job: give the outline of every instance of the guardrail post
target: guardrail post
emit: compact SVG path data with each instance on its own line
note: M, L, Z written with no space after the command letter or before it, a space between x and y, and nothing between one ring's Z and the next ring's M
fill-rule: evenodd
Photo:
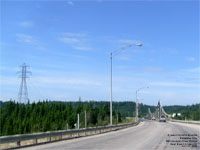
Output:
M17 146L20 147L21 146L21 142L19 141L17 141Z
M78 123L77 129L79 129L79 113L77 116L77 125Z
M62 138L62 133L59 137L59 140L63 139Z
M38 142L37 137L34 141L34 144L37 144Z
M52 141L51 140L51 136L47 138L48 142Z

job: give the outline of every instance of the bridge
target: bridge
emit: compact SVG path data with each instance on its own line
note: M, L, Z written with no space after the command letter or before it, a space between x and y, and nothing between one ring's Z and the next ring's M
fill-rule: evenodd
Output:
M22 149L27 150L52 150L50 149L62 150L66 149L67 150L103 150L101 149L108 150L106 149L115 150L172 150L183 149L190 150L192 147L192 150L196 150L200 148L199 139L199 131L200 127L199 125L182 123L167 122L165 123L162 122L145 120L138 125L127 128L121 130L117 130L113 132L108 132L103 134L99 134L82 138L72 139L74 140L68 140L52 143L41 145L25 148ZM191 143L194 147L189 146L184 148L180 145L173 145L174 143L169 141L175 140L179 140L181 134L182 136L185 134L197 135L195 136L198 140L198 142ZM176 135L178 136L171 136Z
M154 117L158 120L162 117L160 116L165 116L165 117L168 121L171 117L171 115L167 114L162 106L160 102L160 100L159 100L155 111L156 112L152 113L149 107L148 112L148 119L150 119L150 120Z

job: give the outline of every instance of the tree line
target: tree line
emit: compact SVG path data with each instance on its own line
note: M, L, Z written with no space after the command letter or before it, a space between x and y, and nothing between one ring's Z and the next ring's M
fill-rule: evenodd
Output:
M192 104L194 105L181 106L177 105L171 106L165 106L164 108L167 113L170 114L176 113L175 117L174 118L174 119L183 120L194 120L199 121L200 119L200 104ZM180 113L181 115L179 116L176 114Z
M47 101L42 101L25 104L20 104L12 100L5 102L0 101L0 136L5 135L23 134L28 133L41 132L58 130L71 129L76 128L74 126L77 122L77 114L81 115L80 116L80 128L84 128L85 124L84 113L87 112L87 127L102 126L109 125L110 121L110 106L109 102L103 101L83 101L79 100L78 102ZM181 116L176 116L175 119L200 120L200 104L193 104L195 105L181 106L177 105L171 106L163 106L167 114L177 113L181 113ZM127 101L121 102L113 102L113 124L119 123L126 120L126 117L135 117L135 102ZM146 117L148 114L148 108L150 108L153 113L157 107L155 106L146 105L141 103L139 105L139 117Z
M81 115L80 116L80 128L84 128L85 122L84 116L85 110L87 115L87 124L89 127L98 126L104 126L109 124L109 118L110 114L109 103L106 103L102 106L95 106L93 102L89 102L85 104L81 102L77 102L76 106L73 106L72 103L53 102L45 101L34 103L36 102L25 104L20 104L13 101L9 101L4 107L0 106L0 120L1 124L0 135L6 135L23 134L28 133L41 132L59 130L63 130L68 128L72 129L77 122L77 114ZM115 124L122 121L120 112L113 110L113 124Z

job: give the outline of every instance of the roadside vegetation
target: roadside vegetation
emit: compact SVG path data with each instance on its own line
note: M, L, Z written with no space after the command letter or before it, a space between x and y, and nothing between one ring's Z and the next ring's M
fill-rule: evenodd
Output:
M75 124L77 123L77 114L81 115L80 116L80 129L85 127L84 117L85 110L87 113L87 123L88 127L100 126L104 126L109 124L109 118L110 114L109 107L108 103L106 103L102 106L95 106L94 102L83 103L78 101L74 107L72 103L54 102L50 102L46 101L29 104L20 104L12 101L8 101L4 106L0 108L1 115L0 120L1 124L0 135L9 135L41 132L59 130L63 130L69 128L75 128ZM117 121L122 123L121 114L113 109L113 124L117 124Z
M172 119L183 120L189 120L200 121L200 110L196 110L198 111L181 111L181 115L180 116L176 113L175 117Z
M174 113L176 114L173 119L182 120L191 120L200 121L200 104L192 104L194 105L181 106L177 105L171 106L166 106L164 107L165 111L169 114L173 114ZM181 115L178 115L179 114Z
M110 121L110 106L109 102L103 101L81 101L80 98L78 102L72 102L50 101L42 101L25 104L20 104L14 101L10 101L4 102L0 101L0 136L7 135L21 134L30 133L50 131L69 129L74 129L77 122L77 114L81 115L80 116L80 128L85 128L84 116L84 112L87 111L87 127L102 126L109 125ZM124 101L122 102L113 102L113 124L133 122L135 113L135 103L128 101ZM200 120L200 104L196 104L189 106L164 106L165 111L169 114L177 113L175 114L181 113L181 116L176 115L173 119L188 120ZM146 117L148 113L148 108L150 108L152 113L157 108L154 106L139 104L139 117Z

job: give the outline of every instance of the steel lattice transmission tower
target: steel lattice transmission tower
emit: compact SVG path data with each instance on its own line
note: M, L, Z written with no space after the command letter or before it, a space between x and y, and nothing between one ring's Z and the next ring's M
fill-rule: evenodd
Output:
M21 67L21 71L19 72L20 74L21 82L19 90L18 97L19 103L25 103L25 105L28 101L28 95L27 84L26 79L29 77L26 75L32 73L26 69L29 67L24 63Z

